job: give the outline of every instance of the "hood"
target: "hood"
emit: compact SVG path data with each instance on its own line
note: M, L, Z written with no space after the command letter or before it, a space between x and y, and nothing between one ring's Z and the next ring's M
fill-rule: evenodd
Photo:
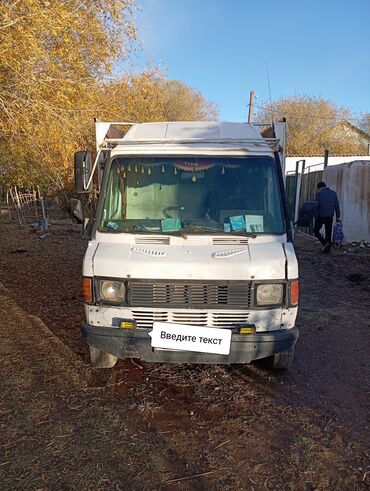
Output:
M237 245L211 246L187 244L181 245L135 245L124 243L99 243L93 258L92 268L95 276L122 278L137 278L207 280L272 280L286 279L286 258L282 243L274 241L244 245Z

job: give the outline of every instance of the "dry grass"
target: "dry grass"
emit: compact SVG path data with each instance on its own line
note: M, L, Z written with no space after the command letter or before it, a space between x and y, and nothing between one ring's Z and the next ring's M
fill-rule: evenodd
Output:
M42 241L17 229L0 231L0 260L5 286L0 288L0 435L0 481L2 490L173 490L346 490L363 490L369 483L369 435L364 430L368 416L366 385L369 362L363 348L369 341L366 281L351 286L343 279L348 271L367 275L368 259L359 257L321 257L312 246L299 245L303 293L299 321L301 332L296 361L290 373L275 375L253 367L188 366L121 363L112 371L90 369L78 330L81 309L79 293L79 273L84 244L71 227L63 224L50 229L50 237ZM10 254L14 249L26 249L30 255ZM350 320L354 320L356 329L348 330ZM343 333L348 333L343 347Z

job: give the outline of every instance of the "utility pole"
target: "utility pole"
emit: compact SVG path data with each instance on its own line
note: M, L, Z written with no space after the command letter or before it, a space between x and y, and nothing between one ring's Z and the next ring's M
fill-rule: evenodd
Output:
M249 106L248 119L248 123L252 123L254 111L254 99L255 95L253 90L251 91L250 92Z

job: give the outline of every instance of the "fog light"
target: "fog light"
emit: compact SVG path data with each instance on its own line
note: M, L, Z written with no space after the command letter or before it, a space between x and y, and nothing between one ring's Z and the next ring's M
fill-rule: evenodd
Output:
M135 321L123 320L125 321L120 321L119 326L120 328L125 329L134 329L135 327Z
M243 326L239 326L239 334L254 334L256 331L256 326L253 324L246 324Z
M255 326L249 326L247 327L240 327L239 332L241 334L246 335L253 334L257 331L256 330Z

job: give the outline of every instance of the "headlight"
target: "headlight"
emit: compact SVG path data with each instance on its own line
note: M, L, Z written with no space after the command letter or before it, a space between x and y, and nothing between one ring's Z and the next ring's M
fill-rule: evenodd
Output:
M100 280L100 299L109 301L114 302L124 302L126 299L126 286L124 282L118 281L104 280Z
M256 295L256 301L257 305L270 305L281 304L283 300L283 284L261 284L257 286Z

